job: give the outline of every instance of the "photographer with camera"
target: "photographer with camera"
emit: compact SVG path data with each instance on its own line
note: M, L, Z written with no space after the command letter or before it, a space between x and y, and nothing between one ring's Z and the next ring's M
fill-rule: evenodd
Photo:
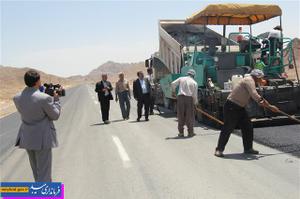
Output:
M55 92L60 96L65 96L65 89L59 84L45 83L44 85L45 89L44 92L49 95L52 96L54 95L54 91Z
M26 149L35 180L37 182L51 182L52 180L51 176L52 164L52 148L57 147L58 145L55 127L53 121L58 119L61 112L61 108L59 100L59 96L54 90L53 97L39 91L39 87L41 86L40 74L35 70L28 70L24 76L24 80L27 87L20 93L16 95L13 99L16 107L21 116L22 122L17 137L16 146Z

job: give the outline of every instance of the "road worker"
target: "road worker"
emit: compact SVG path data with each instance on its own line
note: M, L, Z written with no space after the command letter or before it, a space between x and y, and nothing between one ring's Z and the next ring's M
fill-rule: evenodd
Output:
M231 134L234 129L238 126L241 128L244 150L244 154L258 154L259 152L253 148L253 127L249 117L245 108L248 103L250 98L256 101L260 106L268 108L274 112L278 112L278 108L269 104L267 100L260 96L256 90L256 85L263 79L264 74L260 69L255 69L251 71L250 75L242 79L235 87L229 95L224 105L224 124L222 128L220 133L218 143L215 152L215 156L220 157L224 157L223 152Z
M197 105L198 101L197 94L198 96L198 85L194 78L196 74L196 72L192 69L191 69L187 72L187 76L183 77L181 77L172 82L171 87L172 87L173 95L175 95L175 91L177 86L179 86L178 94L177 99L177 110L178 126L178 130L179 132L178 137L184 137L184 125L188 126L187 127L188 132L188 136L191 137L195 135L194 133L195 109L195 105Z

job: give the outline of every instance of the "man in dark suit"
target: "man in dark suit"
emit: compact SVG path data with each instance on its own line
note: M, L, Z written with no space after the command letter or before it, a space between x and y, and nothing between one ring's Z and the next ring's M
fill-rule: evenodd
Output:
M151 87L148 79L144 78L144 75L142 71L140 71L137 73L138 79L134 81L133 86L133 92L135 100L137 100L137 114L138 116L137 121L139 122L142 115L142 109L144 105L145 113L145 120L148 121L149 121L148 117L149 113L150 101Z
M54 98L48 95L39 91L39 87L41 86L40 75L36 70L28 70L24 76L24 80L27 87L20 93L16 95L13 99L16 107L21 116L22 122L17 137L16 146L26 149L35 180L37 182L51 182L52 180L51 176L52 156L52 148L57 147L58 145L56 134L56 130L53 121L59 118L61 110L58 94L54 91Z
M108 80L107 82L107 74L102 74L102 79L101 81L96 83L95 92L99 93L98 94L98 99L100 103L102 118L102 119L105 124L109 124L110 123L109 118L110 100L113 100L113 96L112 96L111 92L113 89L111 84Z

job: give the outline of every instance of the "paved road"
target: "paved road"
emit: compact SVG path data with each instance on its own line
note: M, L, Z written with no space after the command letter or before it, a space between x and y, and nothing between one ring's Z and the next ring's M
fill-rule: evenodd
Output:
M254 139L258 142L283 152L292 154L293 155L299 158L300 158L300 125L289 125L285 126L277 126L258 128L254 129Z
M20 115L17 113L13 113L1 119L0 120L0 128L1 126L0 135L0 163L6 159L12 152L16 150L17 149L12 146L14 146L18 130L21 123L20 120ZM70 90L69 88L67 92L69 96L61 98L61 102L62 106L63 106L72 98L74 93L77 89L78 88L71 88Z
M155 115L151 117L149 122L136 123L136 105L132 103L131 121L122 121L119 107L113 101L111 109L111 116L112 124L104 125L100 122L99 107L91 87L85 85L73 89L69 92L69 96L64 99L63 110L60 120L56 124L58 131L60 146L53 150L53 180L64 182L66 189L66 199L86 198L90 199L129 198L176 198L180 199L187 198L213 198L230 199L277 198L294 199L300 196L299 189L300 185L299 178L299 158L290 155L257 143L253 145L263 154L256 156L246 156L241 154L242 146L240 137L236 135L231 136L226 152L227 156L223 159L214 157L213 153L219 131L211 130L206 130L200 126L195 129L196 137L188 139L176 139L176 121L172 114ZM26 153L21 149L12 150L10 146L9 150L3 148L1 155L1 181L29 181L33 180ZM1 129L8 130L19 125L14 123L1 122ZM8 135L1 134L1 143L6 143L2 138ZM2 128L2 125L12 125L12 127ZM11 115L13 120L17 119L17 115ZM12 119L3 118L8 121Z

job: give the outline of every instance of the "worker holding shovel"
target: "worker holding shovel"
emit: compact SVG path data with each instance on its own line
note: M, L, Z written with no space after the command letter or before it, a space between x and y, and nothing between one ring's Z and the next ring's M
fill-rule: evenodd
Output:
M219 137L218 142L215 153L215 156L220 157L224 157L223 152L231 134L234 129L239 125L241 129L244 149L244 154L258 154L259 152L253 148L253 127L249 117L245 108L248 103L250 98L254 100L261 106L269 109L274 112L279 112L279 109L275 106L270 105L266 100L257 93L256 89L256 85L263 81L262 80L264 74L260 69L255 69L251 71L250 76L244 78L237 84L228 97L224 105L224 124L222 127Z

